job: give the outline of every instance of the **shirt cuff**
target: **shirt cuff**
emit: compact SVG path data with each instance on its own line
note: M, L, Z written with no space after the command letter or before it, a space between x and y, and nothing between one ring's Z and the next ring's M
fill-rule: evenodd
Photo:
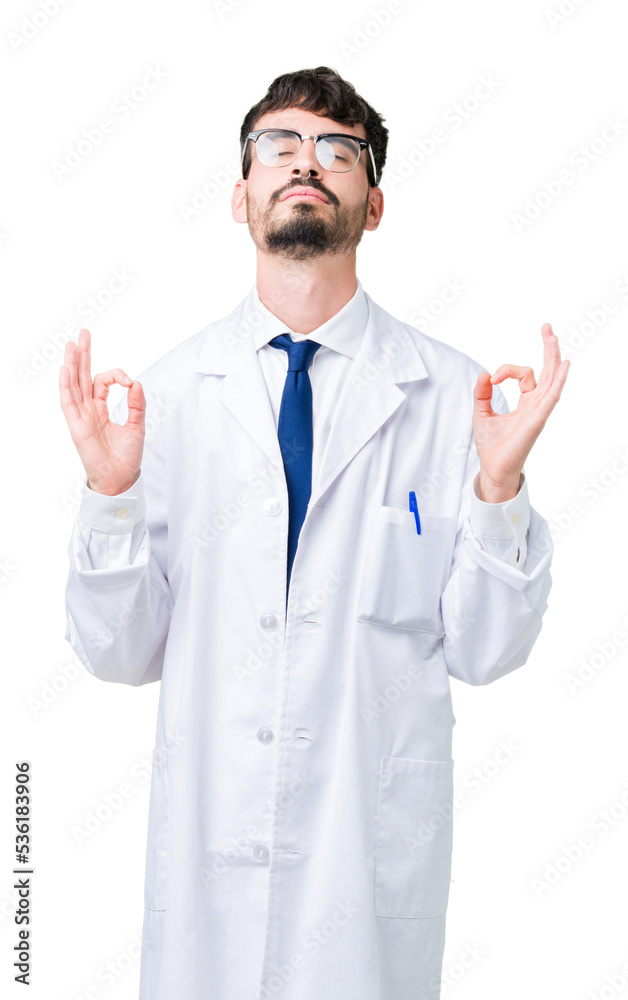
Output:
M79 521L93 528L112 533L131 533L135 524L145 517L146 510L143 480L140 470L137 480L127 491L116 495L106 495L91 490L87 485L87 480L83 485L83 493L77 517Z
M479 496L479 472L474 479L469 516L470 524L474 534L480 538L507 539L515 539L518 547L521 548L530 524L530 507L527 482L524 472L521 472L518 494L506 501L494 503L482 501Z

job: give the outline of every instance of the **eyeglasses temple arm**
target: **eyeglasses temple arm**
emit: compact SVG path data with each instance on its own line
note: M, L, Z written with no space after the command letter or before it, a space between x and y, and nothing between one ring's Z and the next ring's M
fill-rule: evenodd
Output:
M370 143L368 143L367 147L369 151L371 164L372 165L373 181L374 186L376 186L377 177L377 173L375 161L373 152Z

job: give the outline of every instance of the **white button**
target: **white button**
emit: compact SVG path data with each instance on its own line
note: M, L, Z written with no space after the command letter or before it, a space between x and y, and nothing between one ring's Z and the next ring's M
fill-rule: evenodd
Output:
M257 731L257 737L260 742L264 744L270 744L273 740L273 732L270 728L262 727Z
M127 518L129 513L128 509L125 508L121 508L116 511L116 516L119 518L123 519Z
M264 845L256 845L253 850L253 857L259 862L264 863L268 861L269 857L269 853L268 848Z
M263 506L264 511L269 515L275 515L279 513L281 509L281 503L279 499L275 497L270 497L265 499Z
M275 615L271 613L267 613L262 615L259 621L260 626L265 630L272 630L276 629L278 624L277 619Z
M516 513L512 515L512 523L516 525L517 524L519 523L520 515Z

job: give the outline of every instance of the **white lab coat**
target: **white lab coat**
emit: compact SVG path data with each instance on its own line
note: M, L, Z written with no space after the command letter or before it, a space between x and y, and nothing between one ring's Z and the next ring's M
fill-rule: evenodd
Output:
M276 428L247 319L248 295L231 314L181 343L138 376L147 398L147 432L139 480L124 494L108 498L86 491L69 546L66 637L87 669L101 680L139 685L161 680L149 808L140 1000L417 1000L438 998L451 868L453 763L450 675L474 685L487 684L524 664L539 633L551 582L552 543L547 523L529 504L526 476L517 496L503 504L486 505L471 493L479 467L472 430L473 387L483 367L469 356L395 319L371 299L364 341L342 392L301 531L286 610L287 492ZM92 568L86 540L89 535L111 553L105 568ZM421 535L407 502L410 489L417 493ZM499 413L509 409L497 386L492 401ZM126 395L114 410L114 420L126 420Z

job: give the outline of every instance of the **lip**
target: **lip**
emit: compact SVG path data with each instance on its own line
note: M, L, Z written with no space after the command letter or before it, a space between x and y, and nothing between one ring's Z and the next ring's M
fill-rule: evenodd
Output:
M286 194L281 200L282 201L288 200L288 198L297 196L300 197L310 197L328 203L327 199L320 193L311 188L303 188L299 189L293 189Z

